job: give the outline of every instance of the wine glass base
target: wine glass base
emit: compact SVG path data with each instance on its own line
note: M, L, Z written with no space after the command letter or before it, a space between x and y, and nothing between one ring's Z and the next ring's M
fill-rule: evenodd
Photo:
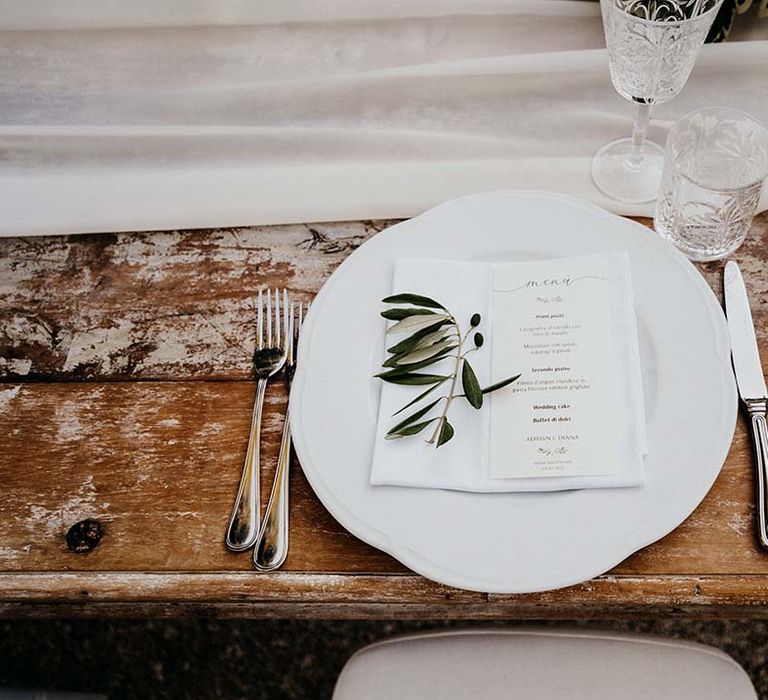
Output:
M642 149L643 159L639 164L633 164L629 157L632 155L633 143L631 138L623 138L606 144L594 156L591 166L591 177L596 187L609 198L625 203L646 203L654 201L657 197L662 171L664 152L660 146L650 141L645 142Z

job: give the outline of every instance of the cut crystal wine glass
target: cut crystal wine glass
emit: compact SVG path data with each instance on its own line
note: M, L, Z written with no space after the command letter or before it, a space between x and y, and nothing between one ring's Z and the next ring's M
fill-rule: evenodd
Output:
M663 149L646 138L652 105L670 100L681 91L690 74L702 45L723 0L600 0L611 78L615 89L635 106L633 136L611 142L599 150L592 162L592 179L599 190L612 199L627 203L649 202L655 199L662 171Z

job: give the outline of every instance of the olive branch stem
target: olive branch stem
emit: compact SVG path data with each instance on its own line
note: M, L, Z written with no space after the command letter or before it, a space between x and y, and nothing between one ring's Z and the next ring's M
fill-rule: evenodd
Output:
M385 439L394 439L418 434L429 425L436 422L432 435L426 442L440 447L453 437L455 431L448 419L449 408L456 398L466 398L472 407L479 410L483 403L483 396L513 383L520 375L508 378L482 389L466 356L482 347L484 340L483 336L477 329L482 321L479 313L471 315L468 329L463 334L456 319L442 304L430 298L414 294L397 294L382 301L393 306L380 313L385 318L396 322L387 329L387 334L409 334L405 338L388 349L389 357L383 364L383 371L376 375L384 381L400 385L423 386L429 387L393 415L397 415L406 409L419 403L441 384L450 381L448 393L417 409L390 429ZM430 374L416 371L450 359L454 359L453 371L449 374ZM443 401L439 415L428 418L428 414ZM474 331L473 347L464 350L465 344ZM461 372L463 394L457 394L458 377Z
M455 396L456 383L462 357L458 352L456 356L455 366L451 381L450 387L447 395L443 397L444 401L442 412L437 421L435 429L431 437L426 441L430 444L434 444L438 437L443 424L447 419L447 415L449 407Z

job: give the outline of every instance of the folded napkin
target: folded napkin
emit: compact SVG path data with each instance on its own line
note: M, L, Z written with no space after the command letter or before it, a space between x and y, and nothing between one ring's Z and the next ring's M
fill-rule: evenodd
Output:
M493 425L494 409L502 415L517 398L518 385L514 384L496 393L487 395L482 410L475 410L462 398L451 404L449 418L456 430L454 438L438 449L426 443L430 425L420 435L385 441L385 434L394 424L417 408L419 404L394 417L394 413L425 388L383 383L371 473L371 484L450 489L478 492L549 491L575 489L637 486L643 482L643 456L646 452L644 412L640 379L638 344L628 260L626 253L598 256L604 260L611 291L609 297L617 364L609 411L619 426L614 463L597 465L594 473L565 476L494 478L503 468L499 460L516 459L506 446L500 451L505 426ZM466 328L473 313L480 313L482 320L479 328L486 340L480 349L471 354L471 363L481 386L486 386L515 372L512 368L504 367L503 376L493 376L493 370L505 364L494 360L494 353L500 353L493 336L502 329L508 329L515 319L494 318L494 307L503 308L494 299L499 273L512 265L445 260L399 259L394 266L393 293L409 292L428 296L444 304L458 320L462 329ZM450 361L421 370L440 374L451 369ZM388 334L385 345L392 345L398 338ZM435 398L445 393L445 384L434 392Z

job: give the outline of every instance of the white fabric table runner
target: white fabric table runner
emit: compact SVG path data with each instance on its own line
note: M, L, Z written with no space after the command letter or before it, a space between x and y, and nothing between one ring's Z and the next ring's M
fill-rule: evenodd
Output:
M388 2L335 0L326 3L229 0L142 0L129 4L108 1L0 0L0 235L210 227L412 216L448 198L475 191L521 187L553 190L584 197L621 214L651 214L652 206L622 206L602 198L589 179L590 156L606 141L630 133L632 108L610 85L598 4L581 0L421 0ZM721 104L742 108L768 123L768 40L706 46L683 95L655 110L651 134L659 142L672 121L693 108Z

